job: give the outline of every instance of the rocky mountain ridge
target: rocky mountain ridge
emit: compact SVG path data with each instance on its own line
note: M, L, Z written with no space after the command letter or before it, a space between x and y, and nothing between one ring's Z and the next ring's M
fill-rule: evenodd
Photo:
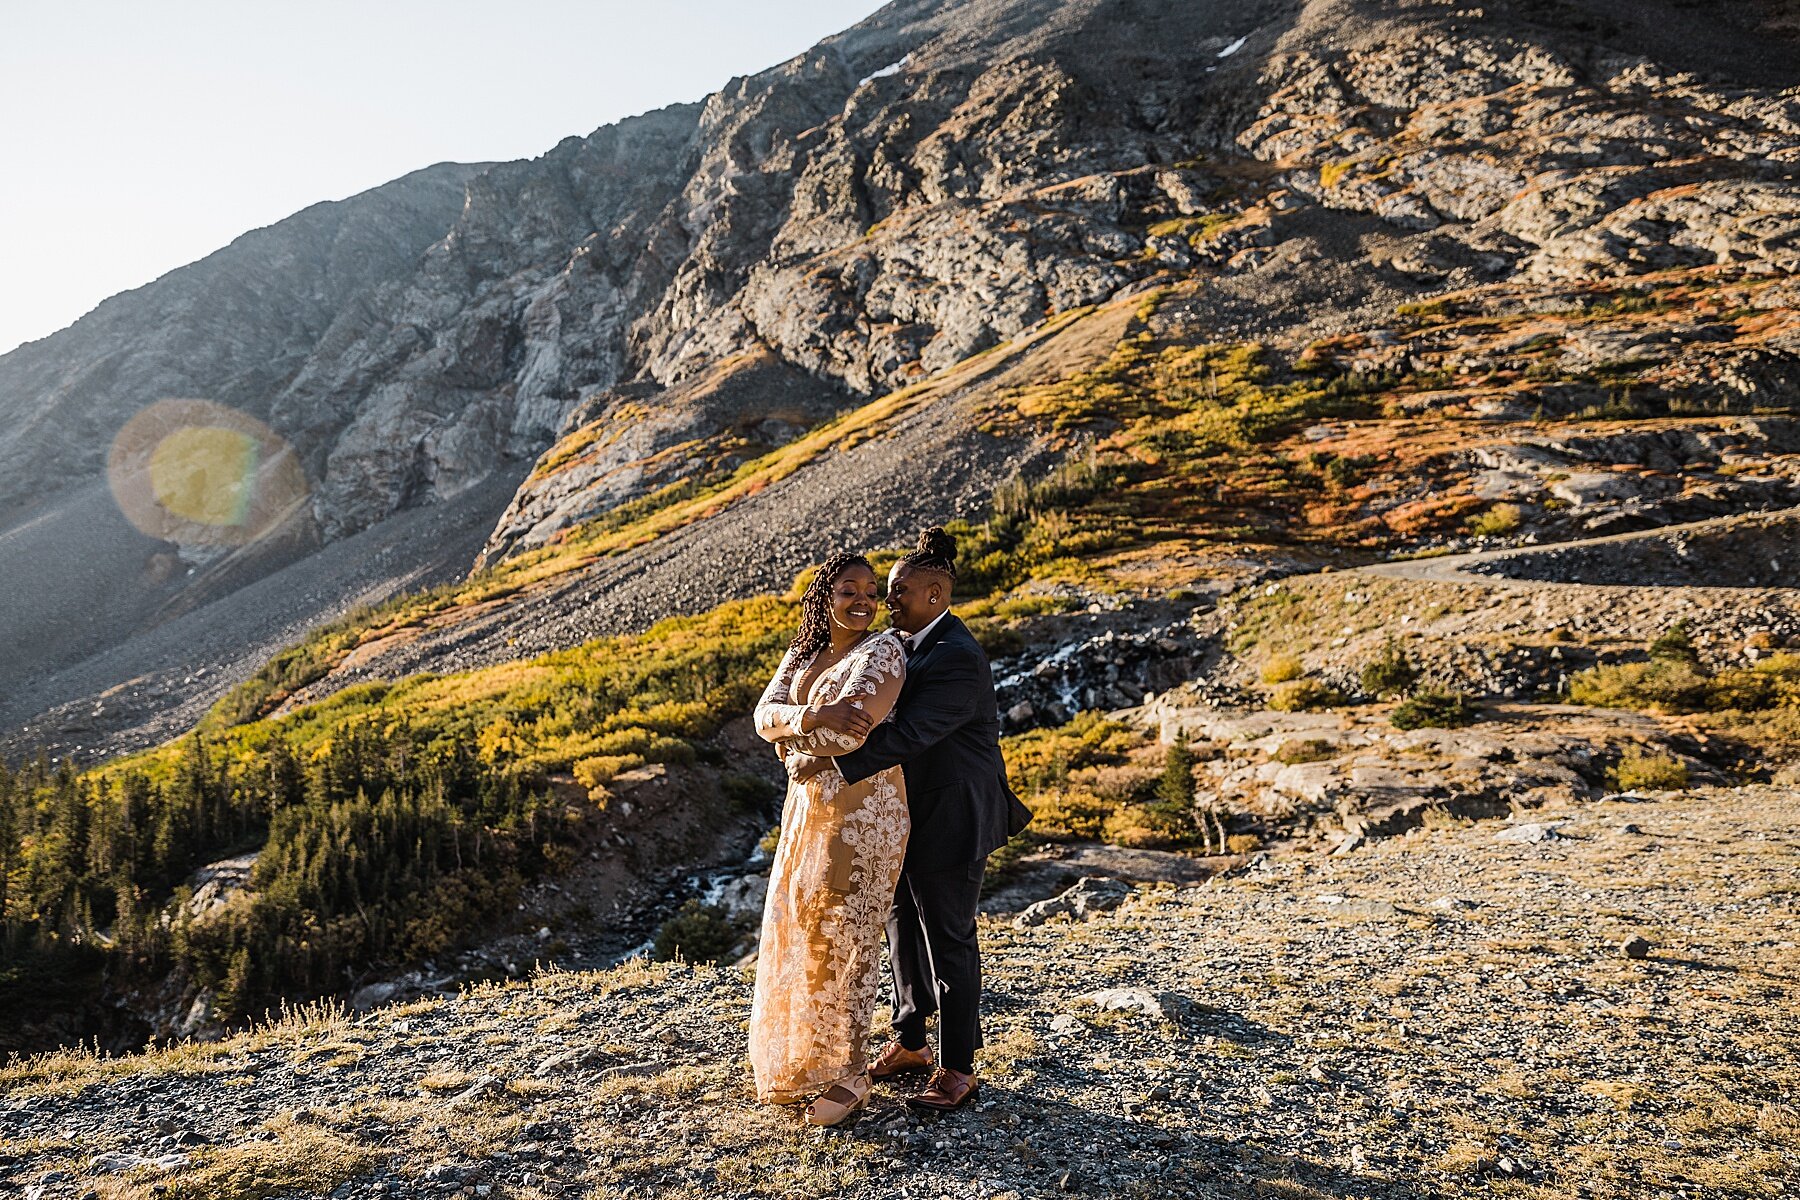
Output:
M1156 7L1124 1L983 0L947 5L907 0L767 72L737 80L706 101L632 118L523 162L439 172L467 182L461 209L408 267L403 239L378 258L379 274L259 391L260 411L306 464L317 536L341 540L413 505L462 505L457 522L493 524L480 560L493 565L555 545L628 503L724 477L860 403L940 377L949 366L1133 289L1198 280L1160 320L1192 340L1255 337L1298 356L1319 336L1381 327L1403 303L1453 287L1493 287L1499 313L1561 304L1584 281L1708 267L1777 282L1793 273L1795 97L1772 54L1792 33L1772 7L1748 6L1682 40L1666 29L1694 23L1680 4L1643 12L1600 1L1487 6L1326 2ZM1475 387L1513 347L1463 348L1439 332L1346 356L1355 371L1386 373L1445 354L1449 388L1432 405L1503 417L1594 401L1557 378L1586 373L1605 395L1622 364L1666 359L1662 375L1634 386L1674 389L1691 405L1779 404L1794 383L1794 309L1772 287L1755 300L1766 327L1659 317L1644 338L1567 344L1523 394ZM42 676L165 617L171 594L232 633L247 652L210 678L241 677L271 631L230 596L252 577L305 556L308 545L145 589L169 550L120 536L100 569L55 585L128 598L86 630L17 617L21 695L10 722L92 695L87 683ZM745 565L738 588L797 570L805 558L773 491L745 499L785 549L742 557L724 525L697 539ZM942 518L977 507L995 481L967 478L901 523ZM945 413L947 453L983 459L985 432ZM32 452L40 470L79 472L110 434L95 426L76 460ZM61 335L0 361L0 379L75 343ZM858 537L866 518L808 525L810 542ZM1044 461L1058 434L1024 428L1033 449L1009 461ZM488 497L512 471L526 478L503 514ZM147 675L126 645L111 684ZM92 527L104 494L86 496L79 520ZM35 591L9 609L43 611ZM12 543L42 553L29 530Z
M202 396L267 420L275 415L273 398L329 334L333 321L382 285L413 271L419 255L450 228L463 203L466 186L488 165L445 163L426 168L345 200L319 204L274 225L247 233L211 256L107 300L65 330L0 355L0 511L9 524L67 487L101 472L114 434L137 409L167 397Z

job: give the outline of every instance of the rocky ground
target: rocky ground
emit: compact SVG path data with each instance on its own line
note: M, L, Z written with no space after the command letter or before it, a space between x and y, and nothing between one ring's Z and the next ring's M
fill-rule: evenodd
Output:
M1598 797L1610 791L1607 772L1628 751L1664 754L1696 781L1723 782L1702 738L1647 715L1562 705L1502 703L1485 706L1482 719L1466 729L1395 729L1390 704L1300 713L1182 707L1178 691L1145 705L1141 717L1156 722L1165 741L1181 735L1191 740L1202 758L1201 790L1230 831L1251 830L1274 843L1317 842L1346 852L1367 838L1400 832L1423 823L1489 815Z
M1338 855L1269 856L1202 883L1153 885L1038 924L984 917L988 993L984 1096L974 1110L944 1118L913 1115L890 1086L852 1130L808 1131L791 1110L755 1106L741 1055L750 986L740 969L633 963L601 973L553 972L358 1016L311 1009L225 1042L102 1061L72 1053L8 1067L0 1077L0 1189L35 1197L446 1196L1268 1196L1775 1197L1799 1184L1800 954L1791 936L1800 900L1800 798L1791 790L1749 786L1546 806L1516 820L1448 821Z
M1786 551L1797 514L1792 509L1543 546L1505 547L1467 554L1417 558L1282 578L1226 597L1202 628L1225 640L1234 652L1215 679L1245 691L1267 693L1257 674L1274 654L1291 654L1322 679L1352 695L1360 691L1359 670L1391 641L1407 650L1430 684L1501 699L1531 699L1561 692L1571 674L1589 666L1640 656L1648 642L1681 623L1690 630L1699 654L1712 667L1743 666L1800 640L1800 599Z
M1791 552L1797 511L1786 509L1777 512L1702 522L1674 529L1639 532L1499 555L1470 564L1476 573L1497 578L1636 587L1641 590L1660 586L1679 590L1676 601L1693 598L1696 586L1742 590L1794 587L1800 580L1800 563ZM1407 569L1396 564L1384 573L1402 574Z

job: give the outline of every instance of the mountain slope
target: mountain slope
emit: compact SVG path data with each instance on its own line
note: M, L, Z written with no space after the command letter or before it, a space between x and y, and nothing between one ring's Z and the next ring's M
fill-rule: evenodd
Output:
M277 224L244 235L203 260L107 300L67 329L0 355L0 520L16 514L73 482L98 474L117 428L137 409L165 397L201 396L267 419L275 397L345 308L376 286L413 271L419 253L444 235L462 206L464 187L484 165L445 163L424 169L343 201L317 204Z
M859 430L839 452L781 453L740 466L756 439L710 440L686 389L613 391L584 406L526 481L485 556L521 589L463 623L448 613L424 637L367 646L342 682L498 660L641 624L652 616L770 587L835 545L902 541L911 525L979 512L999 479L928 464L981 461L996 437L1021 448L997 467L1042 466L1087 433L1124 468L1175 492L1128 510L1133 526L1198 539L1249 522L1254 538L1390 551L1429 544L1494 502L1514 496L1546 537L1792 503L1795 463L1782 422L1739 431L1729 415L1784 408L1800 377L1800 330L1791 282L1800 241L1792 149L1793 96L1677 78L1533 7L1491 9L1471 26L1449 11L1325 3L1143 16L1130 7L1064 5L1028 39L972 42L998 58L930 136L880 142L881 153L908 152L917 180L851 244L786 252L822 223L797 190L786 230L724 311L758 311L760 279L780 277L788 313L812 306L806 345L774 344L855 392L872 331L893 314L894 281L944 249L943 227L961 238L941 298L975 286L986 318L957 323L983 340L1004 334L1008 296L1043 294L1033 263L1112 287L1113 303L1061 316L924 385L920 410L870 443ZM1050 72L1080 100L1034 99L1038 136L1029 170L994 157L971 179L965 168L921 174L953 133L963 165L994 145L975 101ZM968 34L922 42L896 73L863 84L822 133L856 140L864 88L901 90L915 108L941 92L940 75L967 61ZM616 506L658 486L712 503L642 548L607 536ZM1668 417L1663 436L1699 439L1673 460L1594 428ZM1036 256L994 283L980 247L1023 229ZM874 150L839 167L834 194L864 197L883 175ZM1710 458L1739 436L1766 446L1766 468L1712 473ZM1567 421L1580 450L1533 449L1544 420ZM1252 366L1225 392L1226 357L1204 348L1227 339ZM1376 418L1365 435L1343 425L1300 426L1328 415ZM1166 287L1138 326L1123 324L1156 284ZM1153 371L1129 365L1143 338L1159 351ZM1055 239L1080 211L1083 251ZM1186 397L1145 417L1135 396ZM1248 442L1210 443L1221 416ZM765 370L754 356L728 360L717 372ZM1267 402L1275 416L1238 418L1231 408ZM1635 19L1615 31L1628 45L1645 33ZM762 486L731 483L766 462ZM705 585L682 579L699 562L712 569Z
M1280 466L1326 449L1254 450L1222 473L1183 452L1185 486L1226 496L1200 519L1267 537L1317 539L1337 515L1384 523L1335 540L1362 548L1441 536L1483 501L1424 494L1471 473L1459 441L1529 435L1533 415L1611 419L1781 408L1800 376L1793 296L1796 97L1774 89L1794 34L1775 8L1748 6L1701 20L1690 7L1527 2L1482 8L1338 2L1193 5L982 0L959 4L898 3L786 64L731 84L706 102L639 117L477 177L455 226L406 277L344 312L268 411L308 464L317 528L339 539L407 506L463 498L476 480L526 476L480 556L500 576L471 593L501 600L471 627L456 620L393 659L359 655L359 677L466 665L559 646L780 584L830 545L899 539L916 523L977 514L1009 471L1041 468L1085 432L1107 439L1121 414L1089 408L1013 419L1011 393L1102 367L1118 340L1081 314L1153 287L1169 288L1143 332L1176 357L1204 344L1238 344L1279 382L1326 376L1412 431L1386 447L1440 446L1426 475L1394 474L1398 510L1372 495L1398 464L1347 447L1331 492L1302 512L1276 491L1321 478ZM1008 383L889 428L892 453L787 449L821 421L903 393L939 403L999 345ZM1668 520L1788 502L1792 486L1711 480L1712 508L1622 506L1619 520ZM75 679L41 681L11 709L15 720L92 695ZM665 512L631 537L680 537L635 551L609 532L625 513ZM1574 493L1574 517L1628 495L1617 486ZM191 710L234 680L172 684ZM1408 303L1471 288L1461 308Z
M0 698L10 723L14 704L55 673L129 640L168 615L224 595L305 555L318 545L309 512L299 511L268 535L223 555L215 545L184 545L144 532L124 515L106 476L110 449L133 418L166 400L201 398L262 421L272 420L275 399L345 310L364 303L375 289L413 270L420 252L443 236L461 208L465 185L483 166L441 163L344 201L316 205L278 224L246 234L210 257L108 300L68 329L0 356ZM417 571L433 577L429 551L397 566L385 579L372 561L350 574L331 573L343 588L275 624L291 632L345 606L365 587L397 586ZM75 688L85 696L144 674L150 663L133 661ZM210 654L184 664L177 678L219 661ZM233 651L264 649L259 637L240 635ZM223 620L218 626L241 631L241 621ZM466 568L467 550L449 569Z

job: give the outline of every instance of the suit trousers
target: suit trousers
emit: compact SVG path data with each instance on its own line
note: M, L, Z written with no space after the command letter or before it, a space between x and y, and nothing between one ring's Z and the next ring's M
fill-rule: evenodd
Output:
M894 1027L902 1046L916 1050L926 1047L926 1021L934 1012L939 1014L940 1065L972 1074L975 1052L982 1044L978 1014L981 982L976 915L986 864L985 856L961 867L925 872L902 869L887 926L893 990Z

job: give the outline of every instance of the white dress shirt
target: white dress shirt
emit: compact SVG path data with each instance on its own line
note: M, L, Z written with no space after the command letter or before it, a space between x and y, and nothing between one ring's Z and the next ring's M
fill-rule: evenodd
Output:
M902 632L899 634L904 645L910 653L915 645L920 644L927 635L948 615L950 610L947 608L919 631L910 634Z

